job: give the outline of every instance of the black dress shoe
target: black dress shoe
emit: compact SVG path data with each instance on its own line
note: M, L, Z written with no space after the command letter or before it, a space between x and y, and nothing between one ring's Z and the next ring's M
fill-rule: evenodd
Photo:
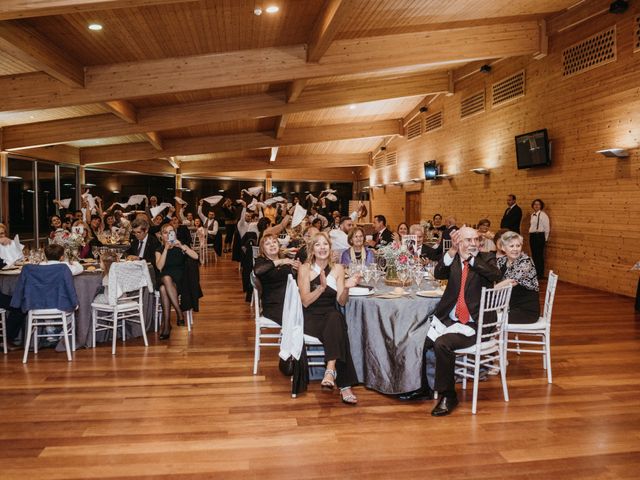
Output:
M457 397L452 397L442 396L437 404L434 408L431 413L432 416L442 416L449 415L459 403Z
M414 391L406 393L400 394L398 397L399 400L404 401L433 400L434 396L433 391L428 388L426 389L421 389Z

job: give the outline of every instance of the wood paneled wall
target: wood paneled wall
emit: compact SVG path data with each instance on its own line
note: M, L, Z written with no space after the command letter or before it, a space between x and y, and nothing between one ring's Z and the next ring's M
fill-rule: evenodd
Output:
M371 185L422 177L423 162L434 158L453 179L424 183L421 214L426 218L436 212L456 215L459 223L475 224L481 217L489 217L496 230L506 205L506 194L515 193L525 214L522 231L527 233L531 200L540 197L546 202L552 230L546 253L547 266L557 272L562 280L630 296L635 294L638 273L628 270L640 257L640 157L637 148L640 142L640 52L634 53L634 23L638 7L621 16L609 14L597 17L577 28L550 38L549 56L540 60L525 58L508 59L497 63L489 74L476 74L456 84L456 94L451 97L440 96L430 107L430 114L442 109L445 127L410 141L402 138L391 143L388 150L398 152L398 166L368 171ZM562 78L562 49L613 25L617 24L617 61L568 78ZM546 127L553 144L553 165L549 168L522 170L516 168L514 136ZM372 212L385 214L394 226L404 219L404 191L400 186L373 189ZM526 95L498 108L490 108L491 84L521 70L526 71ZM460 100L486 88L487 103L486 112L460 120ZM613 147L631 148L631 158L617 160L603 157L596 150ZM492 169L488 177L468 171L476 166Z

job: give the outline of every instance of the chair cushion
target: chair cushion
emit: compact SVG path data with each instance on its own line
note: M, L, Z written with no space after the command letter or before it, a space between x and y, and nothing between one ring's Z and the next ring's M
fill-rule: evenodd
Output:
M545 330L547 327L547 323L544 318L540 317L537 322L529 324L507 324L507 332L515 332L537 330Z
M33 309L31 311L33 315L55 315L55 314L59 315L63 314L63 313L67 315L71 313L64 312L60 310L56 309Z
M317 338L310 335L305 334L304 337L304 343L308 345L316 345L321 346L322 342Z
M481 354L485 354L495 350L498 346L498 341L494 339L481 343ZM476 349L476 345L475 344L471 346L463 349L454 350L457 355L465 355L474 354Z
M137 309L140 305L136 302L125 302L123 303L119 303L115 305L111 305L102 303L91 303L91 307L101 311L113 311L117 308L119 311L123 311Z
M260 327L265 328L271 328L278 329L282 326L278 324L274 321L267 318L267 317L262 316L258 318L259 325Z

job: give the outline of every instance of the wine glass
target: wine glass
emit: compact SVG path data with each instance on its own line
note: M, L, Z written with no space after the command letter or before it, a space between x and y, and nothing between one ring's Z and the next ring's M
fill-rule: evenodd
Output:
M370 270L373 281L374 292L377 291L377 286L379 279L383 276L383 272L376 266L372 266Z
M420 286L424 280L424 271L420 268L416 268L413 273L414 273L414 280L416 284L417 290L418 291L420 291Z
M365 284L369 284L372 278L373 272L371 268L365 268L363 271L363 276Z
M93 258L97 260L99 256L99 247L95 245L94 244L91 248L91 250Z
M405 267L398 269L397 273L398 277L398 278L402 284L403 289L405 288L405 284L406 282L409 278L409 270Z

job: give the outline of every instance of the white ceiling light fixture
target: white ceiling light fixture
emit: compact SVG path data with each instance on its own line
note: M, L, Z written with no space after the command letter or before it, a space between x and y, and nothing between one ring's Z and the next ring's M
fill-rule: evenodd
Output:
M265 10L267 13L272 14L279 12L280 8L278 6L274 5L269 5L271 6L267 6L267 7Z
M261 16L263 11L262 12L262 8L258 7L255 7L254 10L254 15L259 16Z
M88 29L94 31L100 31L104 28L103 27L101 24L97 23L92 23L88 25Z
M350 104L349 107L350 110L354 110L358 107L354 104Z
M476 168L474 168L470 170L471 172L482 175L488 175L490 174L490 170L486 168L480 167Z
M440 179L449 180L453 178L453 176L448 174L446 174L442 173L444 174L439 174L435 176L436 179Z

